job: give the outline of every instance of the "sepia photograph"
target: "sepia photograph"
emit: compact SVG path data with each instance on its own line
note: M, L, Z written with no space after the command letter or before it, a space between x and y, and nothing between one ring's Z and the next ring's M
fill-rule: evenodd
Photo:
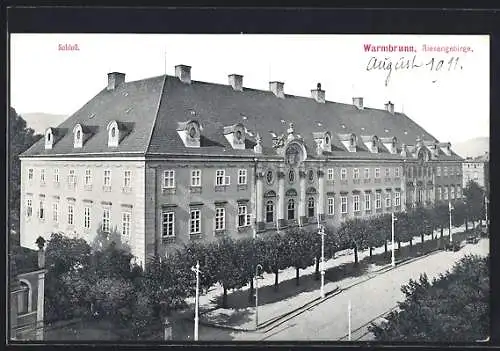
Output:
M478 343L490 340L489 142L490 132L490 39L489 35L169 34L12 33L9 37L8 198L8 331L11 342L154 342L253 341Z

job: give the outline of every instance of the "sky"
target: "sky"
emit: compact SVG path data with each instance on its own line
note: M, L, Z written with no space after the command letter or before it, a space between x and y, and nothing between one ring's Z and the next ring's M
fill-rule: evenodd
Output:
M396 112L403 112L441 141L460 142L472 138L489 136L489 36L363 35L267 35L119 34L12 34L10 38L10 103L20 114L35 112L69 115L75 112L107 85L107 73L115 71L126 73L126 82L165 74L174 75L174 65L183 64L192 66L191 75L193 80L228 84L228 75L234 73L243 75L243 87L268 90L270 81L283 81L286 94L308 97L319 81L326 92L326 100L351 104L354 96L364 97L364 106L383 109L386 101L394 102ZM417 52L368 52L364 49L369 45L413 46ZM423 45L470 47L470 52L424 52ZM401 57L422 66L399 70L394 66ZM59 50L63 44L78 45L78 51ZM392 61L392 70L388 81L388 60ZM374 66L374 62L386 62L385 66ZM434 57L434 65L428 64Z

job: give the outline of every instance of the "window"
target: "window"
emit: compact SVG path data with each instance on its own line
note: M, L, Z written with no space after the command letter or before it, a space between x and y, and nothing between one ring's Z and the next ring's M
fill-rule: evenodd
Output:
M457 198L461 198L462 196L461 191L461 187L459 186L457 186L456 192L456 196Z
M397 167L394 169L395 177L400 177L400 169L401 168Z
M364 171L364 177L365 179L369 179L370 177L370 170L369 168L365 168Z
M131 213L129 212L122 212L122 230L121 234L123 238L127 241L130 235L131 215Z
M129 170L125 170L124 173L124 186L125 188L129 188L131 185L131 171Z
M34 172L35 171L31 168L29 168L28 171L28 180L31 180L29 181L33 180Z
M445 178L446 177L448 176L448 168L445 166L443 170L443 174Z
M268 200L266 204L266 222L269 223L273 222L274 218L274 204L272 200Z
M74 223L74 205L70 204L68 206L68 225L73 225Z
M216 207L215 220L215 230L224 230L225 228L225 208L221 207Z
M454 187L450 187L450 199L455 199L455 191Z
M175 170L165 170L164 173L164 178L163 187L166 188L174 188L175 186Z
M57 223L58 221L58 203L56 202L54 202L52 207L53 217L53 222Z
M341 170L341 180L345 180L347 177L347 169L343 168Z
M25 314L31 312L31 303L30 298L32 295L29 285L24 282L25 281L20 281L20 284L21 292L18 293L17 298L17 314L20 315Z
M75 185L76 183L76 181L75 170L71 169L70 171L69 169L68 178L68 184L71 185Z
M91 176L91 171L90 169L86 169L85 172L85 185L91 185L92 181Z
M170 211L168 212L163 212L162 215L162 236L167 237L171 237L175 236L175 213Z
M111 170L104 170L104 186L111 186Z
M370 211L371 209L371 194L369 193L365 193L364 198L365 211Z
M45 183L45 169L41 169L40 174L40 181L42 184Z
M111 137L113 137L114 138L116 133L115 128L114 126L111 130Z
M376 209L380 209L382 208L381 193L379 192L377 192L376 195L375 203Z
M247 207L246 205L239 205L238 208L238 227L241 227L250 225L250 215L248 214Z
M292 183L294 182L295 178L295 172L292 170L290 170L288 175L289 177L289 182Z
M27 199L26 204L26 216L28 217L32 217L33 210L32 205L32 201L31 199Z
M375 168L375 178L380 178L380 168Z
M334 215L334 199L333 197L329 197L327 200L328 206L328 215Z
M239 169L238 174L238 184L241 185L246 185L247 183L247 170L245 169Z
M295 218L295 202L293 199L289 199L287 208L288 216L287 215L288 220L294 220Z
M437 176L441 176L441 167L438 166L436 169L436 174Z
M347 196L341 196L341 212L342 214L347 213Z
M410 166L408 169L408 172L409 178L413 178L413 167Z
M201 233L201 223L200 210L198 209L192 209L190 212L190 234L196 234Z
M359 170L358 168L354 168L353 171L353 178L355 179L359 179Z
M313 197L310 197L308 200L307 207L308 205L308 217L314 217L315 215L315 201Z
M57 168L55 169L54 170L54 175L53 173L54 178L54 182L57 183L59 183L59 169Z
M104 210L103 208L102 226L102 231L106 233L109 233L110 231L110 210L109 208L105 208Z
M217 186L228 185L230 184L230 176L226 176L225 174L225 170L217 170L216 173L216 184Z
M387 194L386 192L385 202L386 208L391 207L391 194L389 191Z
M448 200L448 188L446 187L444 187L443 192L443 200Z
M428 167L427 170L427 176L430 177L431 177L432 173L432 167Z
M39 215L39 219L43 220L44 218L45 213L44 212L44 203L42 199L40 202Z
M268 184L271 184L273 181L273 172L272 170L268 170L266 173L266 180Z
M90 229L90 225L91 217L90 213L91 213L90 207L86 206L84 209L84 228L86 229Z
M334 170L333 168L329 168L328 170L327 168L327 180L331 180L330 181L334 180Z
M400 192L395 192L395 206L400 206L401 204L401 199L400 195L401 196Z
M353 208L354 212L359 212L360 210L360 196L358 195L353 195Z
M201 170L197 169L195 170L191 170L191 186L196 187L202 186L201 185Z
M308 179L311 183L314 179L314 172L312 169L308 171Z
M438 187L437 190L437 200L441 200L442 198L442 191L441 187Z
M386 178L390 177L390 168L386 167L388 168L385 168L385 176Z

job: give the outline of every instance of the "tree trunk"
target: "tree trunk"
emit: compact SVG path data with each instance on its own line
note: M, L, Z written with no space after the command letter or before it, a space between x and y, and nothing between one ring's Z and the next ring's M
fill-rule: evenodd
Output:
M296 284L298 287L299 283L299 271L300 269L296 267Z
M373 248L371 247L369 248L370 252L369 250L370 258L371 261L373 253Z
M465 227L467 233L468 230L468 222L466 218L465 223Z
M225 308L227 307L227 288L225 287L223 287L223 296L222 307Z
M410 239L409 241L410 247L410 251L412 248L412 240L414 239Z
M424 241L424 234L421 234L421 243L425 242Z
M355 264L358 264L358 250L356 245L354 248L354 249Z
M249 294L248 299L249 297L249 302L252 302L253 301L254 289L254 281L251 277L250 281L250 285Z
M278 276L279 272L277 269L275 272L275 282L274 287L276 292L278 289Z
M320 272L319 268L320 264L320 258L318 257L316 257L316 267L315 276L315 280L319 280L320 276Z
M443 229L444 231L443 227L441 227L440 232L440 234L441 232L440 237L443 238Z
M397 242L398 246L398 250L400 250L401 246L401 241L399 241Z
M386 255L388 251L388 249L387 240L386 242L385 240L384 244L384 248Z

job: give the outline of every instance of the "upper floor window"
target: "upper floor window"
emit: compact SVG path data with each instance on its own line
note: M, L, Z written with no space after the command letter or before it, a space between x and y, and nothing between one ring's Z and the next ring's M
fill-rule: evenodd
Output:
M413 178L413 168L411 165L408 169L408 174L409 178Z
M174 188L175 186L175 170L165 170L164 172L164 176L163 187L166 188Z
M441 200L442 198L442 191L441 187L438 187L437 190L437 200Z
M171 211L164 211L162 214L162 236L167 237L171 237L175 236L175 213Z
M308 179L311 183L314 179L314 172L312 169L308 171Z
M58 221L58 213L59 215L58 203L56 202L54 202L52 207L53 213L53 222L57 223Z
M272 183L274 179L273 171L272 170L268 170L266 173L265 178L266 176L266 180L268 184L272 184Z
M385 176L386 178L390 177L390 168L386 167L388 168L385 168Z
M34 171L33 168L29 168L28 171L28 180L31 180L29 181L33 180L34 175Z
M448 200L448 187L444 187L443 190L443 198L444 200Z
M216 170L216 184L217 186L224 185L229 185L230 183L230 176L226 176L225 170Z
M119 143L120 136L120 132L119 127L117 121L112 121L107 124L108 135L108 146L111 147L117 147Z
M106 233L109 233L110 231L110 210L109 208L105 208L103 209L102 224L102 231Z
M104 186L111 186L111 170L104 170Z
M193 170L191 170L191 186L196 187L200 187L201 185L201 170L197 169Z
M354 168L353 171L353 178L355 179L359 179L359 170L358 168Z
M238 174L238 184L241 185L246 185L247 183L247 170L245 169L239 169Z
M401 196L400 192L395 192L395 206L400 206L401 204Z
M215 230L224 230L225 228L225 208L223 207L216 207L215 220Z
M341 180L346 180L347 176L347 169L343 168L341 170Z
M122 212L122 228L121 235L125 242L127 242L130 236L131 218L131 213L126 211L124 212Z
M370 170L369 168L365 168L364 171L364 177L365 179L369 179L370 177Z
M76 184L76 179L75 170L71 169L70 168L68 175L68 183L69 185L73 185Z
M292 170L290 170L288 176L290 184L291 182L292 184L295 180L295 172Z
M375 168L375 178L380 178L380 168Z
M446 177L448 176L448 168L445 166L443 170L443 174L445 178Z
M91 211L90 207L86 206L84 209L84 228L86 229L90 229L91 223Z
M129 170L125 170L124 173L124 179L123 177L124 182L124 186L125 188L129 188L131 185L131 171Z
M238 227L241 227L250 225L250 214L248 214L247 205L239 205L238 208Z
M331 181L334 180L334 170L333 168L329 168L328 170L327 168L327 180Z
M40 181L43 185L45 182L45 169L42 168L40 171Z
M401 168L397 167L394 169L395 173L395 177L400 177L400 169Z
M199 209L191 209L190 214L190 234L196 234L201 233L201 213Z
M68 225L73 225L74 223L74 205L72 204L68 204L68 214L67 212L68 218L67 216L68 221Z
M358 195L353 195L353 208L354 212L359 212L360 210L360 196Z
M437 176L441 176L441 167L438 166L436 169L436 174Z
M92 183L92 176L91 171L90 169L86 169L85 172L85 185L91 185Z
M365 211L370 211L371 209L371 194L369 193L365 193L364 197Z
M26 202L26 216L28 217L32 217L33 211L32 203L32 199L27 199Z
M381 209L382 207L381 194L382 193L378 192L377 191L375 201L376 209Z
M389 192L387 193L386 194L386 199L385 197L386 207L391 207L391 193Z
M54 176L54 181L55 183L59 183L59 170L60 169L56 168L54 170L53 178Z
M341 196L341 213L343 214L347 213L347 196Z
M327 201L328 201L328 215L334 215L334 199L333 197L329 197Z

